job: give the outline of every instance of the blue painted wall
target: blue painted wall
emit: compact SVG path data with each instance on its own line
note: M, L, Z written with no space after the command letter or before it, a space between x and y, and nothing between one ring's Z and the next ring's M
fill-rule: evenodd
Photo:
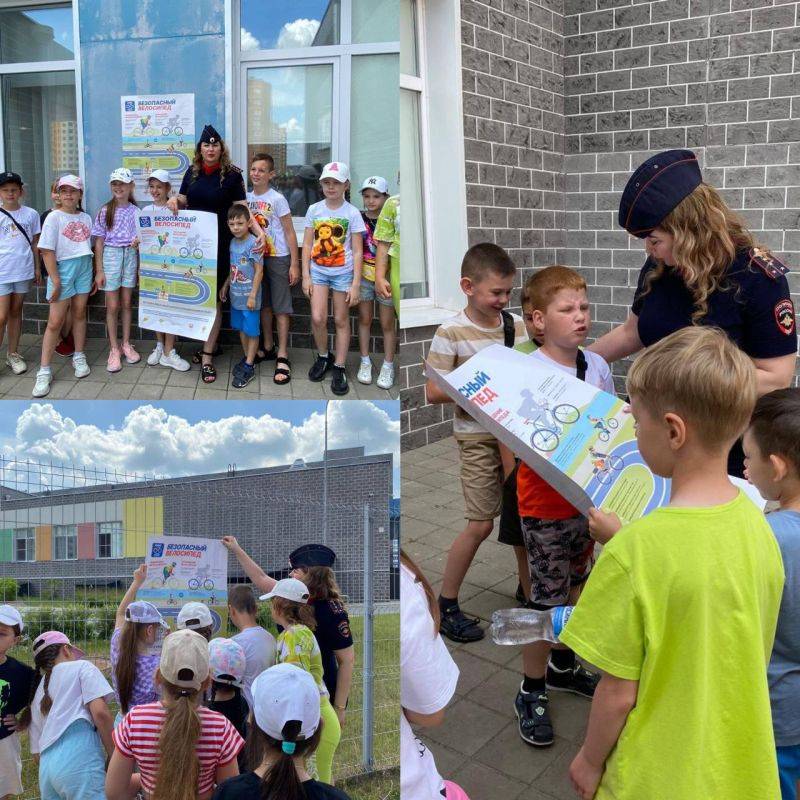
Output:
M87 210L92 214L109 196L108 175L121 161L120 96L134 94L195 93L195 123L197 134L208 121L225 136L225 85L224 4L219 0L195 0L191 3L178 3L161 0L79 0L79 13L82 83L86 202Z

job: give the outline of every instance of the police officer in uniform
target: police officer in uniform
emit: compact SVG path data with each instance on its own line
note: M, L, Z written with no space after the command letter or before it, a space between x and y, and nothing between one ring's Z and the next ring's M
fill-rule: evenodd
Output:
M229 275L230 267L229 247L232 237L227 222L227 211L236 201L245 201L246 193L241 169L231 163L228 151L220 135L213 126L206 124L196 145L194 161L184 175L178 195L168 200L168 206L174 211L185 209L216 213L218 223L217 268L217 285L220 289ZM222 352L216 347L221 325L221 305L218 301L215 322L203 349L194 354L193 363L202 363L202 380L206 383L212 383L216 378L216 372L212 362L212 357ZM251 219L250 227L263 250L264 235L257 223Z
M712 186L704 183L695 153L687 150L670 150L651 157L634 172L622 193L619 210L619 224L632 235L644 240L648 257L641 270L629 316L625 322L597 340L590 348L610 362L629 356L687 325L700 324L718 326L752 359L757 371L759 395L791 385L797 349L794 311L786 274L789 269L758 244ZM729 473L742 476L744 467L740 444L731 451Z

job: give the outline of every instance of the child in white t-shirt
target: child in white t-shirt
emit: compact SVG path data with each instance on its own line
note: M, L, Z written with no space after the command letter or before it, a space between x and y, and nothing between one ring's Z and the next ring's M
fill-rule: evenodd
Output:
M56 346L60 340L62 327L68 310L72 312L72 330L75 346L72 358L76 378L84 378L91 373L83 350L86 337L86 308L93 281L93 255L91 245L92 218L79 209L83 193L83 182L77 175L65 175L59 179L57 188L61 204L60 208L51 212L43 224L39 242L39 251L48 275L46 296L50 305L47 325L42 342L41 364L32 393L33 397L43 397L49 393L52 380L51 360Z
M31 704L20 719L20 726L29 730L30 752L39 755L39 784L41 798L59 797L63 800L100 800L105 797L105 770L106 754L111 755L114 749L112 737L113 720L107 704L113 697L113 690L98 668L84 659L86 654L71 645L66 635L57 631L48 631L37 636L32 647L36 671Z
M300 280L300 270L298 264L298 246L290 209L286 198L270 186L275 174L273 157L266 153L256 153L251 160L250 177L253 189L247 193L247 203L252 215L264 231L265 235L263 294L261 312L261 330L264 348L257 353L256 362L275 359L276 363L273 379L275 384L284 385L291 381L291 366L288 356L288 341L292 309L291 288ZM277 351L274 342L272 326L273 314L276 320L277 336Z
M172 368L181 372L190 370L190 364L180 356L175 347L175 335L170 333L156 332L157 344L147 359L147 364L151 366L159 365ZM155 169L148 178L148 190L154 202L140 209L142 214L167 214L174 215L167 205L171 189L168 171L161 169Z
M363 233L366 227L359 211L344 198L350 185L348 165L341 162L331 162L324 167L320 179L325 199L309 207L305 219L305 232L302 250L303 272L303 290L311 302L312 330L319 355L307 374L310 381L321 382L328 370L333 367L331 390L335 395L345 395L349 390L345 366L350 338L349 308L359 303L363 249ZM335 327L335 357L329 352L327 327L329 290L333 296L333 312Z
M21 332L23 301L32 283L40 284L40 265L37 245L41 227L38 213L33 209L19 203L24 193L21 176L12 172L0 173L0 199L2 206L0 217L0 345L6 329L8 333L8 344L6 362L16 376L27 371L27 364L17 351Z

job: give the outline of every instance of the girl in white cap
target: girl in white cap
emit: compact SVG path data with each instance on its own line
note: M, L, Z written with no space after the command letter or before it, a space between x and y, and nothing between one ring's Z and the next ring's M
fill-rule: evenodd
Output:
M309 604L310 593L306 584L295 578L287 578L276 582L272 590L259 598L271 600L271 615L274 621L283 628L276 641L276 656L278 662L296 664L312 675L318 687L320 710L324 728L316 755L316 764L319 777L325 783L333 784L332 773L333 759L341 737L341 727L336 713L330 701L329 693L324 681L321 651L313 632L316 626L313 608Z
M151 366L159 365L169 367L181 372L190 370L190 364L179 355L175 348L175 335L170 333L156 332L157 344L147 359L147 364ZM142 207L142 213L172 215L174 214L167 205L171 189L170 176L165 169L155 169L148 178L148 190L154 202Z
M178 630L165 638L156 679L162 691L162 700L137 706L130 711L113 733L115 748L108 769L105 786L107 800L130 800L135 797L138 781L147 800L210 800L215 785L239 773L237 757L245 742L223 715L200 705L203 693L210 683L209 654L207 641L193 630ZM138 779L133 772L138 764Z
M227 781L218 787L212 800L349 800L348 794L312 779L306 770L305 763L319 746L323 725L320 718L317 686L312 676L292 664L281 664L271 667L256 677L252 687L254 702L252 723L247 748L250 763L258 763L255 769Z
M137 205L134 198L135 184L131 171L125 168L116 168L109 177L112 196L98 212L92 230L96 260L98 288L105 290L107 332L110 343L107 371L113 373L121 371L121 359L123 354L128 365L138 363L141 358L130 342L132 319L132 295L137 283L138 253L135 246ZM122 343L120 348L117 331L120 308L122 319Z

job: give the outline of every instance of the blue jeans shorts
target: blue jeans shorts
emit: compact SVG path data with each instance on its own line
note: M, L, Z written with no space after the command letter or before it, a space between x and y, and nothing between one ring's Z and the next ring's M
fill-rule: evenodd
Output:
M26 294L29 290L32 283L31 279L28 280L16 281L5 283L0 283L0 297L15 294Z
M384 298L377 294L375 288L375 282L362 277L360 287L360 302L376 301L381 305L389 307L393 307L393 300L390 298Z
M56 742L49 746L41 753L39 769L39 781L41 800L105 800L105 753L99 735L91 723L84 719L78 719L72 723Z
M310 271L311 280L313 285L321 285L330 287L333 291L345 292L349 291L353 281L353 273L349 272L341 274L330 275L326 269L317 267L312 264Z
M136 248L130 247L105 246L103 252L103 269L106 279L104 291L117 291L120 287L135 288L137 281L138 256Z
M61 279L61 290L58 300L65 300L79 294L90 294L93 274L91 254L57 262L58 273ZM46 298L50 300L53 290L52 280L48 277L47 283Z
M260 310L239 309L231 308L230 315L230 320L231 328L242 332L247 336L253 338L258 338L260 334Z
M776 747L782 800L797 800L796 783L800 776L800 745L792 746L780 746Z

